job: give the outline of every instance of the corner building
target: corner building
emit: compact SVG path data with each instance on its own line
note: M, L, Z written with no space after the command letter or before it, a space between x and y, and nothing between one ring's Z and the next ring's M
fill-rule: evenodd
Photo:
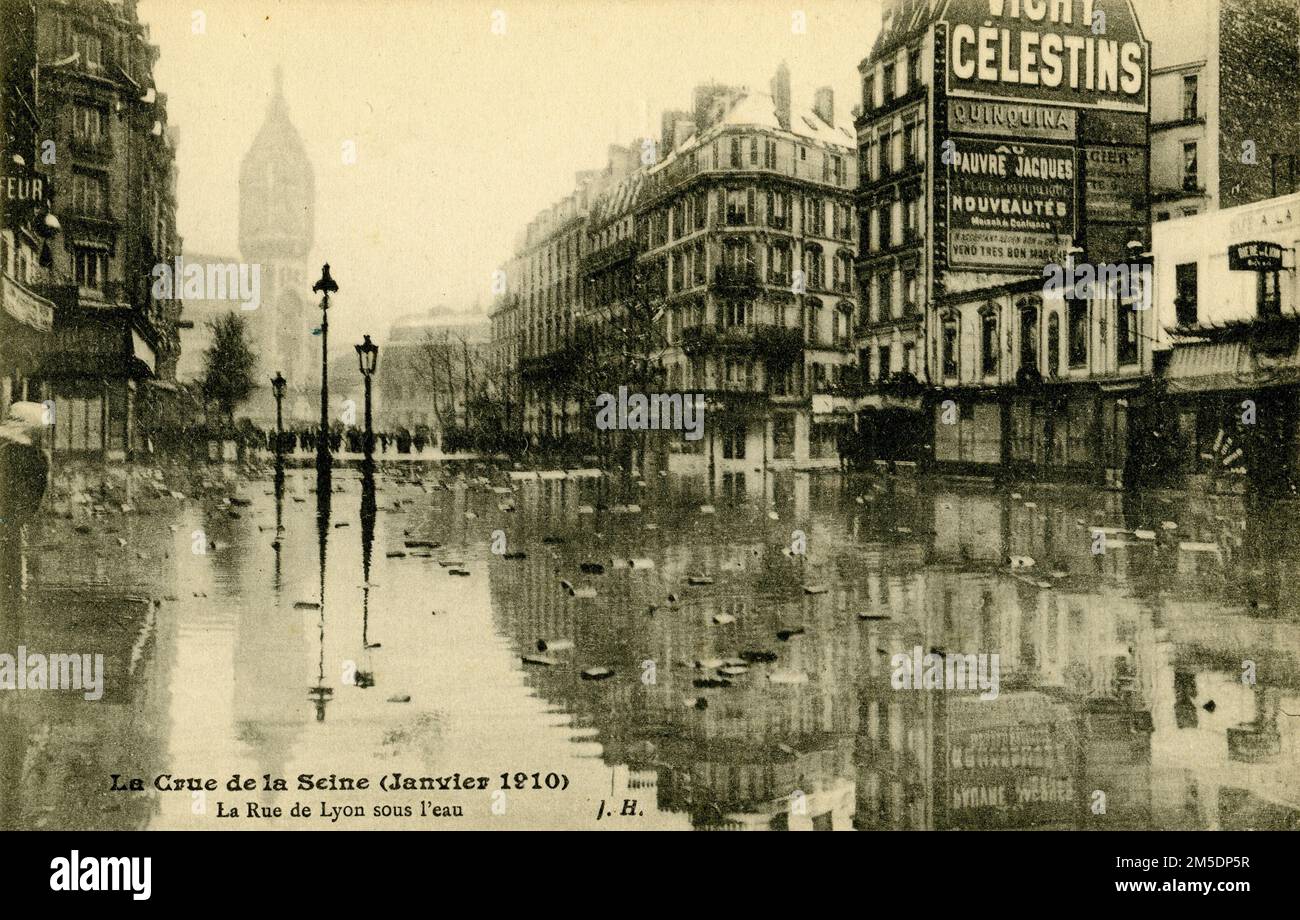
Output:
M1130 434L1146 405L1154 325L1149 293L1142 290L1149 237L1149 47L1129 0L1000 3L987 0L897 0L886 5L880 37L862 66L863 110L857 124L862 180L859 197L863 244L857 263L868 305L858 348L879 407L922 412L920 429L891 425L885 449L930 461L941 471L1072 477L1121 487L1130 458ZM1091 287L1047 284L1048 278L1077 279L1103 266L1125 266Z

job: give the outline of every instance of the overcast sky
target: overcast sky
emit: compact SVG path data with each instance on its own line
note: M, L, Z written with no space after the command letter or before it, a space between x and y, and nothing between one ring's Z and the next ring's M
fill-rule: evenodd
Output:
M500 0L486 3L426 0L140 0L140 13L161 53L154 78L168 97L169 122L179 128L179 226L189 251L237 256L238 166L266 112L275 64L284 65L287 105L315 167L317 198L314 266L328 259L342 290L330 318L344 345L366 330L382 337L391 317L441 304L456 308L490 305L490 272L508 256L516 233L536 212L572 190L575 171L604 166L606 145L658 132L659 114L666 107L689 108L692 86L709 78L764 89L781 59L790 64L794 102L807 104L816 85L835 86L837 115L860 102L856 70L879 26L879 4L857 0ZM807 34L792 29L793 9L806 12ZM505 35L492 34L493 11L505 12ZM355 141L357 161L343 163L343 143ZM192 30L196 8L207 16L203 35Z

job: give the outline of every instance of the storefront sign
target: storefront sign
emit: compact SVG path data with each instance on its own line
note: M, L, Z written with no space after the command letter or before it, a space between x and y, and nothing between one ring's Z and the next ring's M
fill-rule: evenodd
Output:
M1147 159L1145 150L1136 148L1086 147L1083 152L1085 164L1085 216L1087 220L1132 223L1144 223L1146 218Z
M1077 181L1076 151L1068 146L1040 144L1012 144L980 139L962 139L947 173L949 265L980 270L1030 270L1038 273L1044 264L1054 261L1074 237L1076 230L1075 197Z
M1027 100L1075 107L1143 111L1148 109L1149 46L1139 27L1130 0L946 0L939 18L948 25L946 77L949 96Z
M34 294L5 274L0 287L0 295L3 299L3 307L5 312L20 322L39 331L46 332L51 330L53 322L53 303Z
M976 134L995 135L1021 139L1039 139L1072 142L1076 139L1077 111L1069 108L957 98L950 101L948 112L948 129L951 134Z
M1231 245L1228 250L1229 271L1276 272L1282 270L1282 246L1276 243L1260 241L1255 241Z

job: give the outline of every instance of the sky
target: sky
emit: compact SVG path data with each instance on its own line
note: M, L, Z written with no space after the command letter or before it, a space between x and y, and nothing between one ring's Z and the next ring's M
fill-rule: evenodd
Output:
M693 86L711 79L765 90L782 59L791 69L793 102L809 105L816 86L834 86L837 118L861 102L856 68L879 28L880 6L870 0L500 0L140 0L139 11L161 53L154 73L158 90L167 94L169 124L179 129L178 223L187 251L238 257L238 166L267 111L276 64L283 65L286 102L315 169L317 200L313 268L327 260L340 287L329 317L341 348L369 331L381 342L392 318L434 307L489 309L491 272L507 260L518 232L541 210L573 190L576 171L604 167L607 145L659 134L659 113L666 108L689 108ZM797 33L795 11L805 13L806 32ZM343 162L348 140L356 150L355 163Z

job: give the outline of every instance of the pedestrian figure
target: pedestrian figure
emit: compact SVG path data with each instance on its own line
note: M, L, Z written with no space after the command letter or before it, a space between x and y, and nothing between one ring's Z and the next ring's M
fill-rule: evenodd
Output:
M6 615L17 609L21 588L23 527L37 511L47 488L49 472L49 461L40 443L40 431L44 427L45 409L40 403L18 402L10 406L6 418L0 424L0 615Z

